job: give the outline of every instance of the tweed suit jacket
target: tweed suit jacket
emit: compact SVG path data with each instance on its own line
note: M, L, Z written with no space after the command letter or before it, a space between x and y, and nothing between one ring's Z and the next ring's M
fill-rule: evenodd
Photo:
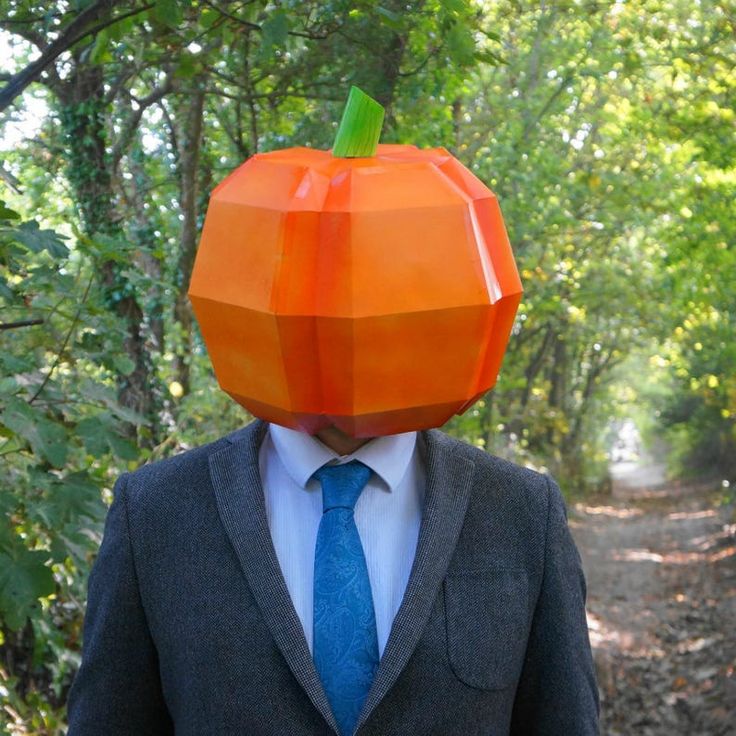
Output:
M69 736L335 736L337 727L280 570L269 531L258 467L258 450L268 425L258 420L214 442L124 474L117 480L100 551L89 577L82 661L68 698ZM408 585L355 731L361 736L449 735L476 736L592 736L598 733L598 696L584 610L586 590L580 558L568 530L564 502L552 479L490 455L435 430L418 433L428 479L416 554Z

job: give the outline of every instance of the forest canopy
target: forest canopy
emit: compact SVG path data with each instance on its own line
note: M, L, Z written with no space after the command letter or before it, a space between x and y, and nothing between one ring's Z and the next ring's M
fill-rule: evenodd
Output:
M350 84L360 86L387 109L382 141L445 147L490 187L499 199L525 291L497 387L446 429L483 449L556 474L568 494L605 490L612 444L622 419L634 419L645 440L666 446L671 476L736 481L736 216L736 10L730 2L682 0L520 2L452 0L362 2L155 0L148 2L0 0L0 456L0 618L1 628L0 696L15 733L62 733L64 699L78 660L86 578L99 543L111 487L118 473L223 435L249 419L217 386L186 292L210 192L224 176L255 153L293 145L330 148Z

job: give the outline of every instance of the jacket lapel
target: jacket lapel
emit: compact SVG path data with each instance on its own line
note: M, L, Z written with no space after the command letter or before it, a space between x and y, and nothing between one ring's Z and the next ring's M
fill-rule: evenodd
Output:
M256 601L277 645L294 675L314 705L333 729L337 732L338 728L311 656L301 624L291 599L276 556L269 529L258 463L259 448L268 424L259 420L228 436L228 445L210 455L209 465L219 513Z
M475 465L473 461L456 452L457 446L444 434L436 430L421 432L426 474L426 487L424 507L415 557L404 596L396 616L373 683L360 714L356 729L365 723L405 667L423 632L457 542L467 508Z

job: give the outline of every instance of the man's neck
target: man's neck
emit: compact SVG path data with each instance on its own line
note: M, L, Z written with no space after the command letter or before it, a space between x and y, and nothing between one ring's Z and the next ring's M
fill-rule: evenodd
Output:
M374 438L355 438L348 435L333 425L316 433L316 437L325 445L341 456L350 454Z

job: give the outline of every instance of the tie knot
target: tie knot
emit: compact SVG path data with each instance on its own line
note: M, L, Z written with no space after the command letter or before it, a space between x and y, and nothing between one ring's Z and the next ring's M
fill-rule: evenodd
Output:
M313 475L321 483L323 495L323 512L336 508L346 508L353 510L358 499L372 472L370 468L358 460L339 465L325 465L318 469Z

